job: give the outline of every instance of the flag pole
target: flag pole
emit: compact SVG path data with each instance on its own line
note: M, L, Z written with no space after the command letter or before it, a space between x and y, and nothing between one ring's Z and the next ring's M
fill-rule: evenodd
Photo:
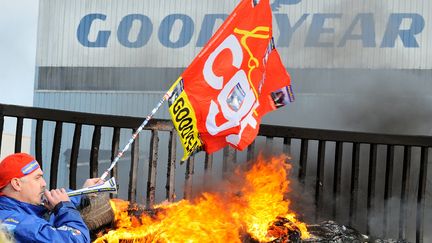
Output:
M159 102L156 106L146 118L143 122L133 134L126 145L125 146L117 155L111 163L110 167L104 172L100 178L101 180L105 180L105 179L109 174L109 173L116 165L119 160L123 155L129 148L130 146L135 140L138 135L143 129L147 124L149 120L151 120L153 116L158 110L164 102L170 98L173 92L173 90L175 86L173 85L163 96Z

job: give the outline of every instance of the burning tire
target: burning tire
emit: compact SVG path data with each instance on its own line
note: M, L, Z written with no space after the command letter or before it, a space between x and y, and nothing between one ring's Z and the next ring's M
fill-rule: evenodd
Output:
M98 195L90 196L84 199L85 201L80 209L80 213L90 231L93 231L113 222L114 218L114 213L111 207L109 200L110 200L109 195L110 194L104 193Z

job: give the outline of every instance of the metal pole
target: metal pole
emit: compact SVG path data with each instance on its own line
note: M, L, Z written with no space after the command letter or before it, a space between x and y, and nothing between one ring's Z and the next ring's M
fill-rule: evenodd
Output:
M117 155L112 162L109 168L104 172L100 178L103 180L108 176L110 172L116 165L118 161L129 148L132 143L133 143L137 136L147 124L150 119L152 119L153 116L157 111L163 103L171 97L173 90L177 81L164 95L156 106L146 118L132 136L126 145Z

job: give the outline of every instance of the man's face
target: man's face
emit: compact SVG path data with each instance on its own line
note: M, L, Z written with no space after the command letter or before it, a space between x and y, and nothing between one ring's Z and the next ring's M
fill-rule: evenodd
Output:
M24 202L36 205L40 205L42 201L42 199L41 199L46 187L46 183L43 177L43 173L41 169L39 167L37 170L32 173L21 178L20 177L22 187L20 188L22 189L20 193L22 198L20 199Z

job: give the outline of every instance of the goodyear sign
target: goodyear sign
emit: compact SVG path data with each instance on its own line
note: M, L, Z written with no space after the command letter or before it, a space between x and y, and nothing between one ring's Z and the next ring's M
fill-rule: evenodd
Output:
M87 5L85 0L69 1L65 0L55 1L41 0L41 26L53 26L50 30L38 35L43 48L52 48L46 51L56 57L55 52L62 52L62 58L38 58L38 65L81 66L133 66L156 67L186 67L233 9L238 2L225 0L216 2L187 0L174 4L170 0L152 1L99 1ZM312 1L290 0L272 0L271 5L273 12L273 21L275 42L283 57L290 57L283 61L289 67L319 68L323 67L408 68L432 68L432 63L425 63L426 57L432 55L431 41L432 29L427 24L431 22L432 4L423 0L413 0L408 4L402 0L375 1L337 0ZM63 47L57 45L60 36ZM66 8L72 11L58 11ZM66 15L61 17L58 12Z

